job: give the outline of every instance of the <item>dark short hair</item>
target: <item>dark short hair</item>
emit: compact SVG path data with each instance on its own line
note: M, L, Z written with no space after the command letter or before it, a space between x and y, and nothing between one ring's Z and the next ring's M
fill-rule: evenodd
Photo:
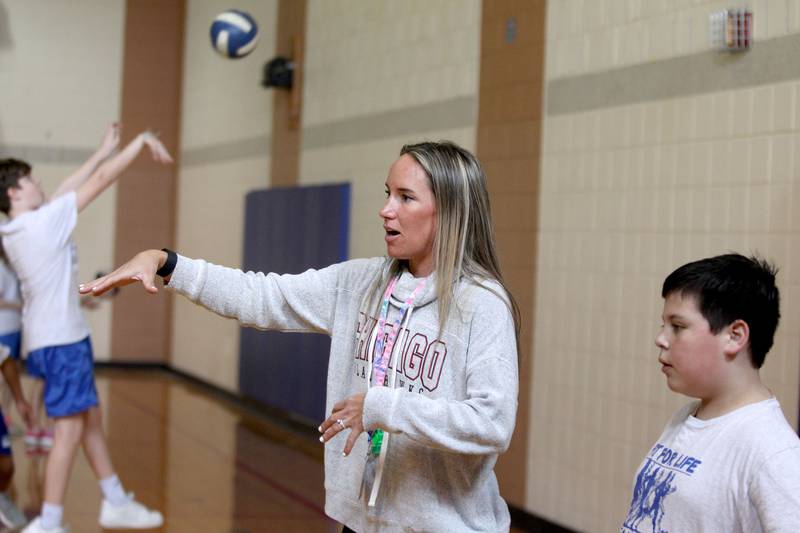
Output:
M8 190L12 188L18 188L20 179L29 175L32 167L27 162L11 158L0 159L0 209L3 213L8 214L11 207L8 195Z
M708 322L711 330L715 334L739 318L748 324L751 361L755 368L761 368L768 352L771 348L780 317L779 291L775 283L777 268L769 262L756 256L748 257L739 254L731 253L708 258L686 264L673 271L663 282L662 297L666 298L675 292L694 297L701 313Z

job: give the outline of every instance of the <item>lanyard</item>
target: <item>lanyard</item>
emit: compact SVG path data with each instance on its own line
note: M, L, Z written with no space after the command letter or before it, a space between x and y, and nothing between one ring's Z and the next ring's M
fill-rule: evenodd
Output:
M419 291L425 286L426 279L422 280L403 303L398 316L388 333L388 338L386 334L387 319L391 295L400 277L399 273L389 282L383 296L377 327L377 336L373 358L373 377L372 382L373 386L382 386L386 384L386 373L389 365L396 340L400 330L400 326ZM370 444L375 455L374 448L380 449L383 430L368 432Z
M381 386L385 384L385 376L397 336L400 329L400 325L417 294L425 285L426 279L422 280L407 298L400 310L398 317L388 333L388 338L386 338L386 328L390 296L399 279L399 275L390 281L384 294L377 326L378 330L373 361L373 378L372 383L376 386Z

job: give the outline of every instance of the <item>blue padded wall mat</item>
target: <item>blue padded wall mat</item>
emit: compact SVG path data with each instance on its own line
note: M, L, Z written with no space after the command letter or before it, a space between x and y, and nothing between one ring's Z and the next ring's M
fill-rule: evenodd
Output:
M347 259L349 227L350 184L279 188L253 191L246 196L246 204L243 269L259 272L300 273L310 268L321 268ZM330 338L326 335L307 333L283 333L241 328L239 387L242 395L287 412L316 425L324 419L326 383Z

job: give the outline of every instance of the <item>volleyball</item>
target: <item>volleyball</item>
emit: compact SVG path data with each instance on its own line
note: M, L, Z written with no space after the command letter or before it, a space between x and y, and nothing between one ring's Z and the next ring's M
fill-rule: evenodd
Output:
M231 9L220 13L213 21L210 30L211 44L219 54L229 58L241 58L252 52L258 41L258 27L254 19L246 12Z

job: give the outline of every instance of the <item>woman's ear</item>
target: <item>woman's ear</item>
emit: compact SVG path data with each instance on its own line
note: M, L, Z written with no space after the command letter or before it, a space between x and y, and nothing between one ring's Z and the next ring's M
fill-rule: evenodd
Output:
M724 351L726 355L733 356L737 355L747 347L749 340L749 325L743 320L737 319L727 326L727 341L725 342Z

